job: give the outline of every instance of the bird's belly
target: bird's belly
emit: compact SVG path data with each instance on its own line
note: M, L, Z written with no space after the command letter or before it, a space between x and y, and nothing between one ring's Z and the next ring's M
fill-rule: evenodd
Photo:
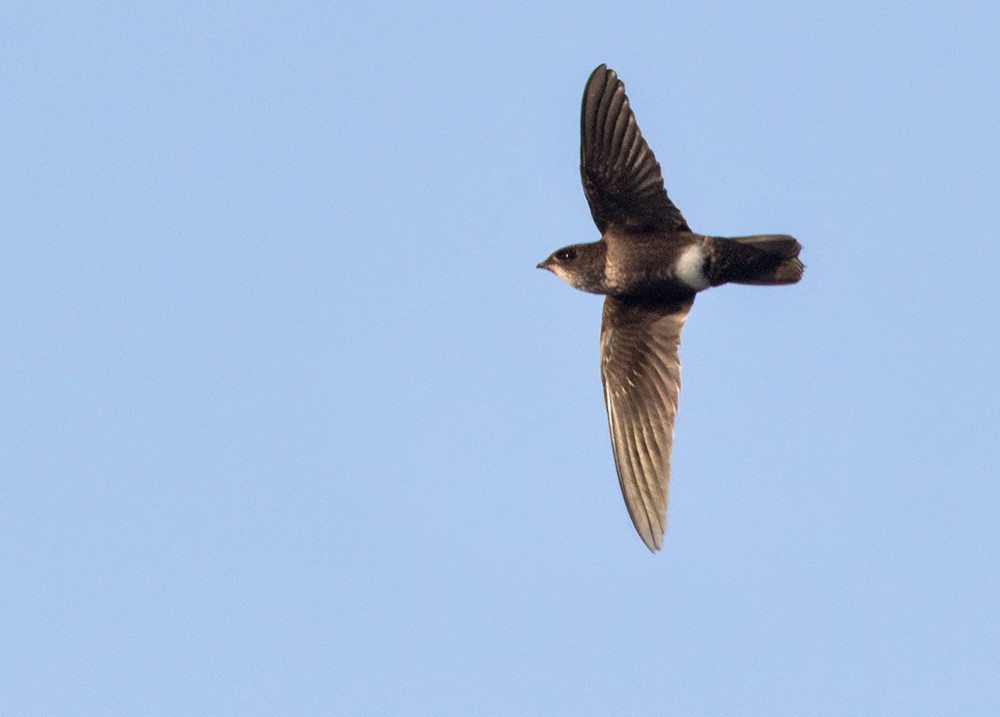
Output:
M705 272L706 252L701 242L688 246L668 257L658 252L643 256L613 257L609 256L605 268L605 281L609 294L622 295L686 294L709 288L710 282Z

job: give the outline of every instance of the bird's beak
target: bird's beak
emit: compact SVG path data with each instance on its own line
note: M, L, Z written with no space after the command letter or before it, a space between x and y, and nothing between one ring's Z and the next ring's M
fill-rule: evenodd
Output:
M547 259L542 262L538 264L536 268L541 269L550 269L550 261L551 260Z

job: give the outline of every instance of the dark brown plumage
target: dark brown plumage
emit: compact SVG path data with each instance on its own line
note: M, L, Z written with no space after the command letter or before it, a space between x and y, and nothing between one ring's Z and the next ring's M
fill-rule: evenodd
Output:
M665 191L659 164L640 133L622 83L614 72L601 65L591 74L584 92L581 121L581 176L592 216L602 236L601 241L569 246L555 252L538 266L549 270L576 289L606 295L601 334L601 370L617 474L630 517L644 543L653 551L661 549L665 530L673 430L680 389L679 337L697 292L724 283L761 284L792 284L801 278L803 267L798 258L800 244L787 234L727 238L694 234Z

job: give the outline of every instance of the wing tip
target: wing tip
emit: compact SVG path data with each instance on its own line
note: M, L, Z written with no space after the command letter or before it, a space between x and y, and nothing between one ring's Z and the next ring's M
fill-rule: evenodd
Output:
M645 536L640 536L648 550L654 555L662 550L663 544L662 536L657 539L649 539Z
M593 70L588 79L587 86L600 84L606 87L609 85L613 86L620 81L615 70L608 68L607 63L602 63Z

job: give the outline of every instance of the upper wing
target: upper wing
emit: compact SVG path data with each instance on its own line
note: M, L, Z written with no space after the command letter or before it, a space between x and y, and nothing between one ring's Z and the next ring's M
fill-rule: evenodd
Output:
M651 552L661 549L665 530L673 430L680 389L680 365L679 354L680 334L694 299L693 293L689 297L656 302L637 302L609 296L605 299L601 338L602 376L617 474L628 511L637 532Z
M602 235L610 225L629 232L664 231L690 231L681 213L668 198L663 182L660 166L642 136L630 107L623 84L614 72L602 64L590 76L583 95L581 126L581 172L585 193L595 222Z

